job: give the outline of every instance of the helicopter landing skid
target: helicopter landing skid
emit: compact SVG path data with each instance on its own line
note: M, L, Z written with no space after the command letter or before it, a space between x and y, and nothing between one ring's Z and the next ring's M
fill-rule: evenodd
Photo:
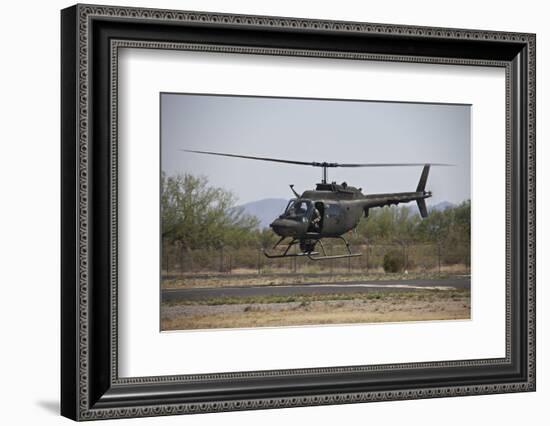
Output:
M266 257L271 259L278 258L307 257L311 260L315 261L348 258L361 256L361 253L352 253L348 242L343 237L339 236L340 237L332 237L341 239L345 243L348 254L332 255L327 255L321 239L317 240L317 243L321 246L322 254L317 251L303 251L296 253L288 253L291 247L301 242L297 239L292 239L282 254L271 254L263 249L263 253ZM286 238L282 237L273 247L273 249L277 248L281 242Z
M338 259L349 258L354 257L358 257L362 255L361 253L352 253L348 242L343 237L340 236L332 238L338 238L342 240L345 244L346 248L348 252L347 254L335 255L327 255L324 247L320 239L318 242L322 249L323 255L317 255L313 253L309 253L308 256L309 259L315 261L325 260Z
M270 254L266 251L264 249L263 253L266 257L271 259L280 258L305 257L303 256L305 256L309 257L313 255L318 255L321 253L317 252L313 252L307 253L302 252L298 253L282 254Z
M264 248L263 253L267 258L273 259L276 258L282 258L301 257L313 255L319 255L319 252L313 252L315 251L308 252L288 253L291 247L299 243L299 239L292 239L282 254L272 254L268 253ZM272 250L276 249L279 245L286 237L281 237L273 247Z
M316 253L310 253L306 255L310 260L317 261L323 260L338 259L357 257L358 257L363 255L360 253L354 253L339 255L335 255L321 256L313 255Z

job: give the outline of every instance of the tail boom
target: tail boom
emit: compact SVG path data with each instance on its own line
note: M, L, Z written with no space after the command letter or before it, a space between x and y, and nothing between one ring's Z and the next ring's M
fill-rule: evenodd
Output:
M365 196L364 203L364 208L367 212L369 208L396 205L402 203L407 203L412 201L416 201L421 217L425 218L428 216L428 212L425 199L431 197L432 195L431 191L426 191L425 189L429 173L430 165L426 164L424 166L415 192L390 193L386 194L373 194Z

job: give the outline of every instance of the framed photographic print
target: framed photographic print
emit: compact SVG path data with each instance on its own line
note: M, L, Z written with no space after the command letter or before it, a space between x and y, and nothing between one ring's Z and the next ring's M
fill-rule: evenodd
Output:
M132 417L528 391L535 391L535 39L532 34L83 5L62 10L62 414L75 420Z

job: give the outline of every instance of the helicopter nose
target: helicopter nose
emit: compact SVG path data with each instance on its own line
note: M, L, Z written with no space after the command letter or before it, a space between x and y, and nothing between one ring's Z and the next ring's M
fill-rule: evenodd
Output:
M283 219L276 219L269 225L277 235L282 236L292 236L297 234L299 223L291 220Z

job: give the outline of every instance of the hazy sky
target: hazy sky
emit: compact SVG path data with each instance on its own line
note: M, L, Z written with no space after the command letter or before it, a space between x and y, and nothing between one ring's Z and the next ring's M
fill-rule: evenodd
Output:
M190 149L305 161L352 162L416 162L453 163L454 167L432 167L426 188L433 191L432 204L445 200L455 203L470 198L470 105L401 103L362 101L346 101L180 94L163 94L161 98L161 167L167 174L188 173L207 176L211 184L230 190L238 197L240 204L265 198L293 198L288 184L294 184L297 192L313 188L321 178L321 168L188 153L180 150ZM388 168L341 168L329 169L329 181L345 182L363 189L364 193L413 191L416 187L422 167L392 167Z

